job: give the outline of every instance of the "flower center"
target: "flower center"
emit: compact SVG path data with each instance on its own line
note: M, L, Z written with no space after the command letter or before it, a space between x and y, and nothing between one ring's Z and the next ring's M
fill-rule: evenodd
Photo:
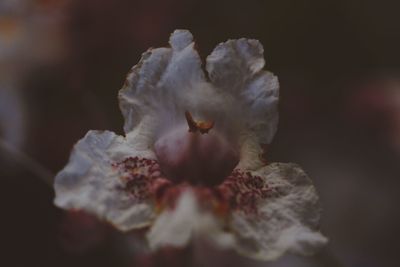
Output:
M183 125L175 128L157 140L155 144L155 151L162 170L167 177L175 182L188 182L192 184L197 184L210 186L220 184L232 171L239 161L239 154L225 138L215 130L210 131L215 124L212 122L195 121L189 112L185 113L188 126Z

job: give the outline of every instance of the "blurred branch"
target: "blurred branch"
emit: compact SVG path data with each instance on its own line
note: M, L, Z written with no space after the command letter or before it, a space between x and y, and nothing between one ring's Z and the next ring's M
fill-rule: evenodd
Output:
M48 185L52 187L53 181L54 174L50 171L38 162L17 148L0 137L0 139L0 152L10 157L27 170L39 178Z

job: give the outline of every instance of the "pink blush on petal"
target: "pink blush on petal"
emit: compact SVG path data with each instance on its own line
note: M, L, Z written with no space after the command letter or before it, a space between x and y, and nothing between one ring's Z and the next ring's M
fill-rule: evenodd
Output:
M170 179L175 182L187 182L194 185L202 185L211 186L219 184L230 174L239 161L239 155L229 142L215 131L205 134L189 132L184 126L171 131L157 140L155 144L155 151L163 173Z

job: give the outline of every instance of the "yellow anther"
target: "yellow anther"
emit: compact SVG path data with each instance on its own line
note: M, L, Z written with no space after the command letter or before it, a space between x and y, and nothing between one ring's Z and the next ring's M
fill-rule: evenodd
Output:
M185 111L185 115L189 128L189 132L193 132L194 133L198 131L202 134L208 133L210 129L212 129L214 125L214 121L195 121L189 111Z

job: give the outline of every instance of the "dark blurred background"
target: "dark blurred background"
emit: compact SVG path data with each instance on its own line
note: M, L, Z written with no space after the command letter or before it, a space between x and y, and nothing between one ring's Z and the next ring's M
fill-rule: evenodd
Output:
M268 152L270 161L298 162L314 180L323 203L322 231L330 240L328 251L330 263L320 263L317 258L304 259L295 257L278 261L274 266L320 266L383 267L398 266L400 216L399 211L400 189L400 28L400 1L344 0L249 0L245 1L177 0L142 1L126 0L0 0L0 149L1 266L145 266L146 259L130 264L122 247L128 241L108 227L83 214L67 213L53 206L52 178L66 163L74 143L90 129L107 129L122 133L123 120L118 107L117 94L129 69L139 61L141 53L151 47L166 46L170 32L178 28L189 29L195 37L200 54L204 59L218 43L230 39L244 37L259 39L264 46L267 68L279 77L281 88L279 130ZM271 266L255 262L248 262L257 266Z

